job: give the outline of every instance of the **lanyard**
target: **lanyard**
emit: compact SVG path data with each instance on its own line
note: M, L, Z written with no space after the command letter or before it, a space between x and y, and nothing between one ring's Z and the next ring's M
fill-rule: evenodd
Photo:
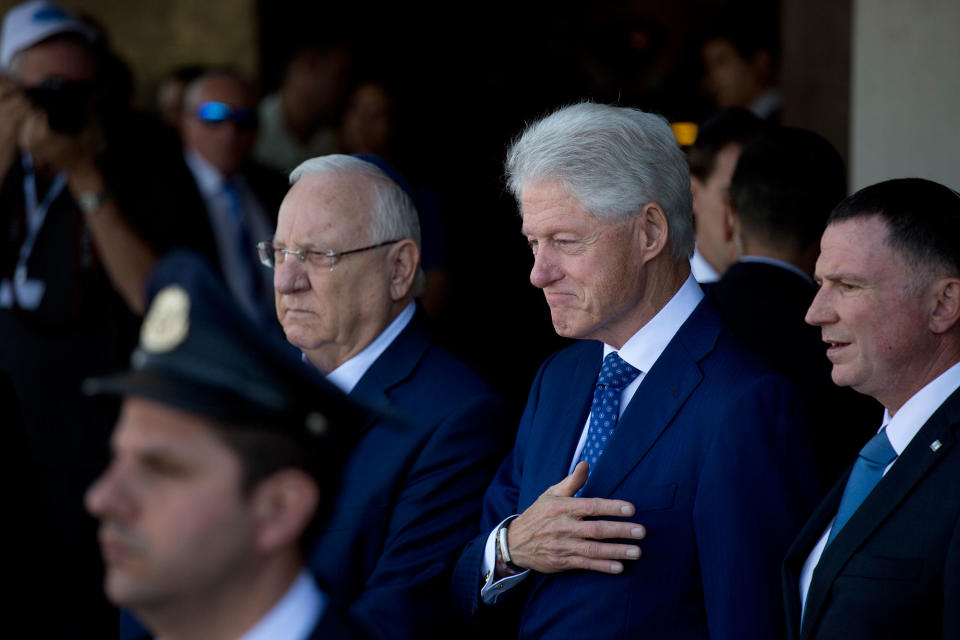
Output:
M31 254L37 238L46 218L49 208L66 186L67 176L63 171L59 172L45 195L42 201L38 202L36 181L32 158L29 154L24 154L22 160L25 171L23 182L27 226L25 239L21 247L16 272L24 274L17 277L25 277L26 264Z

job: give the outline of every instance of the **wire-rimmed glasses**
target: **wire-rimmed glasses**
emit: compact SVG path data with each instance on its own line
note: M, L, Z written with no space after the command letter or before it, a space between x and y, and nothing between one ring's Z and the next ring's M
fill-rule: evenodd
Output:
M401 239L394 239L364 247L338 252L329 249L323 250L309 250L305 249L295 250L277 246L272 242L258 242L257 247L260 260L263 265L272 269L283 262L288 255L296 257L302 264L309 259L311 264L319 267L323 266L325 260L329 262L329 270L332 270L337 259L344 256L370 250L397 243Z

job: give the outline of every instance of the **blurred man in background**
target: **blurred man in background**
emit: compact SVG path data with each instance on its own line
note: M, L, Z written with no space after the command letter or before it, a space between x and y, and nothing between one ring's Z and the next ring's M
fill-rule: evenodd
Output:
M748 111L741 109L728 109L702 122L698 130L693 145L687 150L696 234L696 246L691 262L692 275L701 284L716 281L736 259L738 255L726 206L729 184L741 150L744 144L762 128L762 122Z
M116 402L82 397L79 382L89 376L119 369L128 361L145 303L145 282L158 254L192 235L190 217L184 214L178 195L184 191L169 169L179 164L177 146L159 131L133 125L123 89L110 86L109 58L98 32L59 5L34 0L10 9L4 17L0 41L0 228L0 330L5 347L0 352L0 371L12 380L20 406L43 519L35 524L38 574L59 577L47 581L32 599L60 615L45 621L50 636L62 637L79 628L98 637L113 627L110 611L96 587L100 568L94 542L94 524L82 509L82 492L105 462L107 433L116 416Z
M842 159L828 141L812 132L799 129L771 127L755 135L743 148L730 183L729 195L722 203L739 255L720 280L704 289L733 334L773 364L780 373L791 380L803 393L812 418L808 423L822 490L831 487L874 428L881 407L867 397L833 385L829 375L829 363L822 351L819 331L803 320L817 290L812 277L820 237L830 211L846 194L846 174Z
M247 315L263 326L277 328L271 274L259 265L255 243L271 239L276 222L276 213L288 186L282 175L250 161L250 155L257 129L254 91L249 82L237 73L222 70L208 72L195 79L186 89L180 127L184 146L184 156L202 202L214 240L216 261L231 293Z

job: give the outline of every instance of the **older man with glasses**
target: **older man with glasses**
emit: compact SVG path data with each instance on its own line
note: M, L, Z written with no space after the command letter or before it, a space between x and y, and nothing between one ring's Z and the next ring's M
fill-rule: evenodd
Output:
M292 187L281 205L274 241L259 244L262 261L273 268L277 315L288 340L339 388L396 416L395 420L374 420L367 424L349 460L329 526L321 534L310 562L325 587L373 636L394 638L451 637L458 631L448 593L449 574L461 546L475 533L483 492L505 450L510 423L503 401L464 364L436 345L415 300L422 287L418 214L406 182L387 162L372 156L329 155L306 161L291 173Z

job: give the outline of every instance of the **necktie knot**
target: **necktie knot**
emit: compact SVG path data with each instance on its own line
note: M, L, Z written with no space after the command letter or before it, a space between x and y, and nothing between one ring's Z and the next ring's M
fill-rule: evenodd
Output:
M621 390L630 384L640 373L640 371L625 361L615 352L612 352L605 357L598 377L597 384Z
M867 443L860 451L859 456L867 461L884 468L897 457L897 455L890 442L885 429L883 429L872 438Z
M827 540L828 547L840 531L879 482L887 465L895 459L897 455L890 442L885 429L881 429L863 448L853 466L839 504L837 514Z

